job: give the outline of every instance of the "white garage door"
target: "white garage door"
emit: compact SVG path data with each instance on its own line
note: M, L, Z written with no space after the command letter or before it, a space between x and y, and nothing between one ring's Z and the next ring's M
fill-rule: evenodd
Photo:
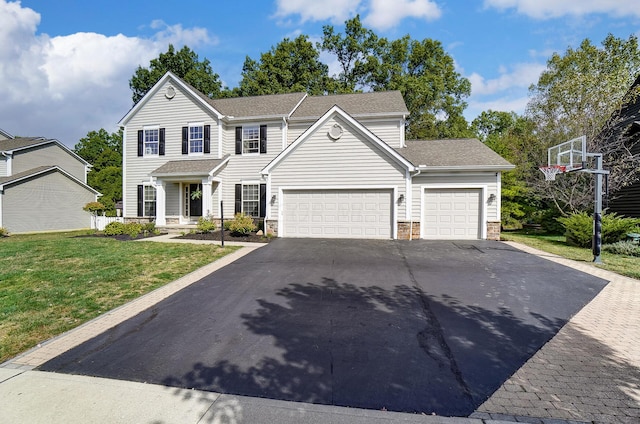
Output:
M283 196L283 236L288 237L388 239L392 237L392 213L391 190L286 190Z
M480 239L482 234L480 227L481 219L481 189L426 189L424 199L423 237L429 239Z

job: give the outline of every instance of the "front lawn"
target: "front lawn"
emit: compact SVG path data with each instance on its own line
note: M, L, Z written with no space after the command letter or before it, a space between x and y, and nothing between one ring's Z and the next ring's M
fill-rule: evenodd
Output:
M592 262L593 256L591 249L579 248L566 245L564 236L555 236L535 234L528 234L525 232L503 232L501 236L501 240L518 242L546 252L552 253L573 260L587 262ZM601 257L603 263L596 266L623 275L633 278L640 279L640 259L636 257L618 255L602 252Z
M0 363L37 344L83 323L105 312L168 283L239 248L209 245L145 242L124 242L108 238L78 237L82 232L25 235L16 235L6 238L0 238Z

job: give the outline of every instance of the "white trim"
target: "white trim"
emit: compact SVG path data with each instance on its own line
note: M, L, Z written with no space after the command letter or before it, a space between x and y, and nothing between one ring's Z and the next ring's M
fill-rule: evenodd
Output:
M4 192L0 186L0 227L3 227L3 200Z
M126 184L127 178L127 160L126 162L127 154L126 147L127 139L126 135L127 131L126 125L122 127L123 141L122 148L122 217L126 216L126 212L127 200L126 202L127 194L126 196L127 190Z
M413 170L414 166L386 143L364 126L339 107L335 105L321 117L310 127L306 130L291 144L279 154L265 167L261 171L262 175L268 175L282 161L290 154L295 151L298 146L304 142L320 127L335 116L339 116L343 119L354 129L365 137L372 141L376 146L399 164L409 170Z
M271 219L272 208L271 199L272 196L271 191L272 187L271 186L271 175L268 175L266 179L266 196L265 215L264 219L267 220L267 219ZM265 231L266 233L266 229L265 227ZM277 198L276 201L277 203Z
M412 183L412 178L410 170L406 170L405 179L405 191L406 189L405 198L405 220L411 220L412 212L412 190L413 192Z
M159 155L160 149L160 126L158 125L147 125L142 127L143 135L143 153L142 157L148 157L155 158L161 156ZM147 154L146 151L146 131L154 131L152 130L156 130L158 131L158 135L157 148L158 153L152 154Z
M6 162L6 176L10 176L14 173L12 171L13 153L5 152Z
M299 107L302 103L308 96L309 95L305 92L300 100L294 107L291 111L286 117L287 119L291 119L291 117Z
M204 156L204 149L205 139L204 135L205 129L204 131L205 122L195 122L193 123L187 123L187 129L188 135L187 133L188 152L187 156L195 157ZM202 127L202 152L191 152L191 134L190 129L194 127Z
M166 225L166 183L160 179L157 179L155 184L153 185L156 191L156 213L155 220L157 225ZM143 207L145 201L143 198Z
M219 118L217 123L218 129L218 158L222 158L223 154L223 131L222 124L220 119Z
M211 170L208 175L212 177L214 175L219 171L219 169L229 162L230 158L230 155L227 155L226 158L222 159L221 163Z
M9 186L19 182L23 180L37 176L52 171L57 171L83 187L88 189L96 195L100 195L102 194L63 169L57 166L52 166L41 170L37 172L27 174L19 178L6 181L4 183L0 183L0 191L3 191L5 186Z
M342 190L346 191L353 190L373 190L377 191L384 190L391 190L391 205L392 211L391 215L392 225L392 239L397 239L397 205L398 187L395 185L378 185L374 186L368 185L304 185L300 186L280 186L278 189L278 197L277 201L278 207L278 215L277 220L278 224L278 233L279 237L286 237L283 224L283 219L284 191L291 191L330 190Z
M496 221L501 222L501 173L497 171L496 176L496 217L497 217Z
M260 123L256 124L241 125L242 138L241 139L241 156L260 156L260 142L261 144L260 135L260 130L261 124ZM258 130L257 148L257 152L251 152L245 153L244 144L244 131L245 127L248 128L257 128ZM235 133L234 135L234 144L235 142ZM268 124L266 130L268 132ZM234 150L235 152L235 147Z
M173 81L174 85L178 85L185 92L190 95L193 99L199 103L207 110L215 115L219 120L223 115L190 88L179 78L169 71L143 96L144 97L133 106L118 123L120 125L126 125L132 118L159 90L170 78Z
M488 184L478 184L456 183L442 184L438 183L430 184L420 184L420 223L421 221L420 230L420 240L425 237L424 233L425 227L424 219L425 213L425 191L431 189L431 190L446 189L481 189L481 194L480 204L481 210L481 216L479 224L481 227L481 239L485 240L487 237L487 210L488 188Z
M456 172L473 171L484 171L493 172L506 171L514 169L515 165L508 164L510 165L475 165L453 166L432 166L420 165L416 168L422 171L422 173L428 173L448 171Z
M285 118L283 118L283 120L281 124L282 140L282 149L280 150L284 150L286 147L288 135L288 127Z

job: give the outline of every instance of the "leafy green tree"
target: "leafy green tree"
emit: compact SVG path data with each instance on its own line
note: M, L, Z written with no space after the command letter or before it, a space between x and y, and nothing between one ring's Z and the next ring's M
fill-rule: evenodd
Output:
M311 95L321 95L327 92L331 81L328 75L328 66L319 60L319 53L305 35L301 35L293 40L286 38L268 52L262 54L259 61L247 57L244 64L239 90L239 95L246 96L295 92L306 92Z
M75 145L74 152L91 164L92 167L88 174L87 179L88 184L102 194L100 201L105 207L105 210L110 213L115 213L115 202L122 198L122 130L109 134L104 128L97 131L91 131Z
M627 92L640 72L640 51L637 37L633 35L626 40L608 35L599 48L586 38L577 49L570 48L563 54L555 54L547 61L547 68L541 75L537 83L530 88L531 99L527 107L527 116L537 124L536 131L540 140L544 140L540 147L541 152L548 147L582 135L586 135L589 152L604 154L604 166L611 171L609 178L609 191L614 192L638 174L630 171L640 166L640 158L630 154L627 137L612 138L604 135L612 132L621 122L616 116L625 102L634 101L637 94ZM544 182L541 173L530 183L540 196L554 203L563 214L591 209L593 194L593 178L583 173L563 174L552 183ZM546 157L542 157L538 165L546 165Z
M132 91L132 99L135 105L167 71L170 71L190 84L209 98L215 98L220 97L221 91L221 84L218 74L214 73L209 60L205 58L204 60L200 61L197 54L188 47L184 46L177 52L173 45L169 44L167 53L161 53L158 58L152 59L148 68L138 67L129 82L130 87Z
M407 122L406 135L408 139L447 138L465 137L471 135L463 112L467 105L465 99L470 95L471 87L470 82L456 71L452 57L446 53L440 42L432 39L412 40L408 35L390 42L385 39L380 40L379 55L377 60L370 60L367 81L374 90L401 90L410 113Z

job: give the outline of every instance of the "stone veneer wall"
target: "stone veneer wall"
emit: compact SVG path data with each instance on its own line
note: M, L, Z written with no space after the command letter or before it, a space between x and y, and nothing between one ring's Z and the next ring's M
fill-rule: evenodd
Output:
M412 223L408 221L398 221L397 226L397 237L399 240L420 239L420 222L414 222ZM410 238L410 232L412 233Z
M266 229L266 234L271 234L274 236L278 236L278 221L276 220L266 220L266 225L265 223Z
M487 239L490 240L495 240L499 241L500 239L501 227L501 222L499 221L488 221L487 224Z

